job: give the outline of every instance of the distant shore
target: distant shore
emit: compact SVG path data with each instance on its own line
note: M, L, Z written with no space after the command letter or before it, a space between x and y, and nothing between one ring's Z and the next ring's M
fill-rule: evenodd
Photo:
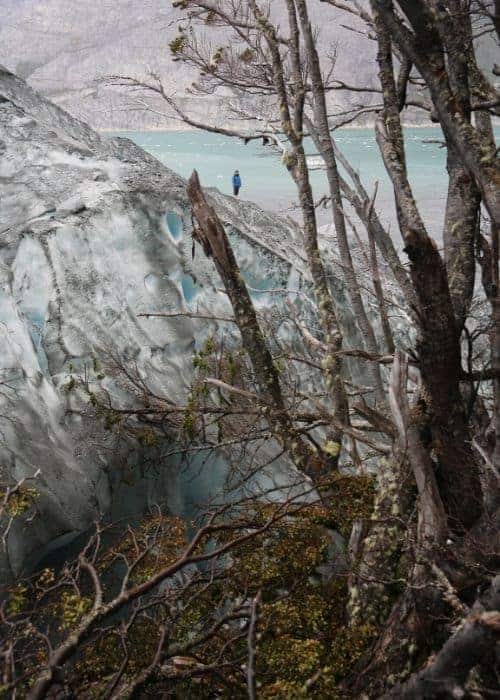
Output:
M152 127L139 129L137 128L98 128L95 130L99 133L118 133L139 132L143 133L168 132L186 132L205 131L202 129L190 128L186 125L181 125L183 126L168 128L170 127ZM439 125L430 122L421 124L403 123L403 128L439 128ZM371 124L361 125L347 125L339 128L339 130L352 130L373 129L376 124L372 123Z

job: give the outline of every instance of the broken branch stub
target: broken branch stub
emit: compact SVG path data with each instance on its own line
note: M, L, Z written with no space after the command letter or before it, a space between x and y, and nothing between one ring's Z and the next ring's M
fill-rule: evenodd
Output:
M273 409L274 419L270 426L275 436L287 451L297 467L315 479L331 469L331 461L328 456L314 454L295 430L282 394L278 373L258 321L254 307L224 228L212 206L208 202L202 189L197 171L194 170L188 182L187 192L192 206L193 217L197 224L193 231L193 237L199 242L207 256L213 259L233 309L236 323L240 331L244 347L249 356L261 395L262 405ZM264 410L262 415L269 415Z

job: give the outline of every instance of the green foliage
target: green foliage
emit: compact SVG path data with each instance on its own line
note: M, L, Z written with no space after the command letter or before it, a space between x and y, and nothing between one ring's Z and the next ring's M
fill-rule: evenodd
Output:
M255 51L248 47L238 56L243 63L248 64L254 61L256 55Z
M192 393L188 399L187 405L183 415L182 431L186 437L192 440L195 436L196 432L196 420L194 411L196 404L196 398Z
M211 360L214 353L216 349L214 339L210 336L205 342L203 348L199 351L193 356L193 368L198 370L201 372L209 372L211 367Z
M34 487L29 487L24 484L20 486L9 495L6 502L5 511L8 516L13 518L18 517L28 511L34 506L35 502L39 495L38 491ZM0 493L0 503L5 499L5 494Z
M296 585L296 580L315 574L316 568L325 562L329 541L324 528L318 521L324 515L322 509L315 507L301 511L272 530L272 534L267 534L239 549L238 558L239 563L234 572L239 589L249 589L253 594L262 587L277 589ZM264 521L274 506L265 506L258 515Z
M184 34L181 33L173 39L169 44L170 51L173 56L178 58L181 53L185 47L187 42L186 38Z
M188 399L183 424L183 431L186 436L193 440L197 432L198 422L195 418L197 407L209 405L211 400L210 395L210 387L205 381L208 377L215 378L230 385L244 387L244 373L245 369L244 354L243 350L233 351L225 348L214 336L209 336L203 346L193 357L192 361L196 374ZM218 424L220 434L225 431L225 423L230 420L227 417ZM236 429L241 432L242 428L241 422ZM214 402L218 405L218 398Z
M340 681L361 657L365 654L377 631L376 627L369 623L357 625L353 627L343 626L338 630L330 649L330 665L328 669L334 680Z
M9 614L14 615L19 614L24 608L28 602L28 598L27 594L28 590L26 586L21 582L18 583L10 589L7 603L7 610Z
M328 494L329 506L327 519L332 527L336 529L345 537L349 537L354 520L369 520L372 516L376 491L376 481L372 475L352 476L337 474L328 482Z
M259 628L260 637L257 659L257 676L261 682L258 697L284 699L305 697L314 698L337 698L337 684L352 666L353 661L365 652L371 640L371 628L352 632L346 625L347 586L344 578L322 581L317 568L328 562L328 538L324 523L329 523L329 513L324 507L310 506L287 518L268 534L250 542L236 552L227 587L234 592L245 590L252 594L261 589L263 597ZM273 506L265 506L258 515L259 520L268 517Z
M193 368L201 371L205 371L208 372L210 368L210 366L207 360L203 357L199 355L195 355L193 358Z
M201 355L206 357L210 356L214 353L216 348L214 338L211 336L206 339L203 348L200 352Z
M358 477L334 473L325 485L326 505L303 505L279 520L265 533L245 541L224 560L224 576L180 593L173 607L168 602L168 586L164 601L136 617L126 636L127 667L124 678L130 677L146 668L155 654L162 626L168 623L168 647L183 649L208 629L235 602L261 594L257 627L258 644L256 666L260 698L340 698L339 685L370 645L374 632L374 623L368 619L352 628L346 623L350 602L345 579L327 579L324 573L332 568L330 527L347 537L355 520L373 518L375 483L371 476ZM130 574L129 587L144 583L178 558L187 544L185 522L160 514L143 520L100 556L97 566L106 598L110 593L106 577L118 560L128 563L144 552ZM244 352L227 349L211 335L193 357L195 376L178 429L186 441L194 441L203 430L200 407L238 401L238 407L246 405L247 398L229 396L206 383L209 376L245 389L250 382ZM228 671L229 687L210 674L188 678L183 676L183 665L191 663L190 657L179 656L179 678L173 662L168 661L169 672L175 677L175 697L226 698L245 696L245 676L241 660L246 658L246 634L236 634L234 624L225 625L196 648L194 664L222 664ZM74 697L99 698L123 662L124 644L119 620L112 620L101 635L91 636L74 662L70 685ZM89 580L84 586L55 585L54 572L45 569L35 584L34 602L40 605L38 624L56 639L71 633L92 607L93 595ZM88 389L88 396L107 430L128 431L142 446L156 447L160 438L152 426L127 425L126 415L103 406L98 396ZM254 528L262 525L275 515L278 505L255 503L226 517L244 518ZM22 615L32 601L33 590L21 587L11 591L9 614ZM244 432L246 419L239 414L218 419L218 434ZM161 674L151 676L143 690L143 697L160 697L170 685ZM234 538L234 528L210 537L210 548ZM47 650L35 640L32 658L43 665ZM334 456L337 450L336 443L327 443L324 450ZM37 602L42 591L50 591L41 604ZM206 538L196 549L201 552L208 544ZM94 360L93 370L101 374L99 364ZM135 474L124 470L123 481ZM154 548L145 546L154 539Z
M61 595L60 600L60 630L67 630L72 629L91 608L92 602L90 598L82 596L77 592L73 590L64 590Z
M196 647L193 658L184 651L198 636L202 637L234 600L247 599L260 591L262 597L258 611L256 668L260 698L339 698L338 685L370 644L373 629L367 624L351 630L346 624L347 585L344 578L325 581L317 570L329 560L329 540L324 523L329 517L324 507L304 506L279 521L267 532L249 540L232 552L222 576L215 577L208 586L209 575L193 588L177 586L177 601L173 607L168 604L168 587L154 606L149 605L150 598L143 598L144 613L138 614L123 637L122 619L109 620L102 633L89 637L72 665L67 681L73 697L100 698L123 662L125 650L127 655L126 678L132 678L148 666L155 655L163 624L169 625L168 649L180 649L181 656L172 650L167 666L175 679L176 697L210 698L215 696L226 699L245 696L245 676L241 664L246 655L246 633L236 634L240 623L224 625ZM130 575L129 587L141 584L178 559L187 544L186 524L180 519L158 513L146 518L133 529L129 529L96 559L96 567L103 584L105 598L116 592L116 581L109 592L106 577L117 562L131 562L141 555ZM10 615L20 616L27 609L37 610L38 619L28 618L49 634L54 643L73 631L92 607L92 588L84 576L76 588L70 581L58 586L55 571L46 568L30 585L20 584L11 590L7 609ZM221 684L215 674L183 678L183 670L192 663L205 665L218 664L227 669L230 687ZM257 527L275 514L278 505L255 505L236 515ZM46 662L47 649L39 637L30 636L32 647L24 669L28 675ZM142 691L141 697L159 697L174 686L160 674L152 674ZM222 544L234 537L234 530L219 532L210 545ZM204 539L195 551L202 551L209 542Z
M154 447L159 445L159 438L157 433L151 428L146 427L136 432L136 436L138 440L141 445L146 446Z
M74 389L76 385L76 381L74 377L75 376L71 376L68 382L63 388L67 393L69 393Z
M212 58L212 61L216 66L223 61L224 55L224 47L218 47Z
M265 673L271 673L281 680L295 681L299 678L307 680L320 666L323 651L321 642L316 639L295 638L284 635L271 640L266 644L262 644L262 653L265 658Z
M197 413L196 409L208 399L210 391L208 386L204 381L207 376L216 371L217 363L216 353L217 349L214 337L209 336L200 350L194 354L192 362L194 368L197 372L196 378L190 391L183 416L182 426L181 430L183 434L187 439L192 440L196 437L198 426Z
M115 673L123 658L123 649L120 637L117 630L113 630L101 638L93 645L87 649L81 661L78 662L75 669L79 687L94 686L96 690L96 698L102 697L102 681ZM141 619L131 630L128 642L129 656L127 667L129 674L138 673L144 666L144 658L151 658L154 654L159 637L159 631L150 625L147 620Z
M114 426L119 425L122 420L121 414L115 411L111 410L107 410L104 415L104 428L107 430L112 430Z
M228 379L229 383L233 383L237 377L240 370L240 367L238 362L234 356L232 352L227 352L225 357L228 375Z

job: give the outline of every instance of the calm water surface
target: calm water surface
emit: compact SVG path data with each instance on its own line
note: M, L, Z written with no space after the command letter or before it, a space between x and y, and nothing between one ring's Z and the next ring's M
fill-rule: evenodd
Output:
M183 132L121 132L115 135L128 137L163 163L183 176L187 178L195 167L198 171L203 185L216 187L225 193L232 194L231 177L235 169L239 169L244 184L239 197L259 203L262 207L276 211L292 213L297 201L295 186L279 157L256 142L251 142L246 146L239 140L198 131ZM408 165L411 182L425 222L431 234L440 239L447 185L445 149L430 141L443 139L439 127L405 128ZM373 190L375 181L379 182L376 206L382 218L394 234L395 241L400 242L396 224L392 188L384 169L372 129L345 129L335 133L337 144L360 174L369 192ZM319 199L327 190L325 172L313 171L311 177L315 197ZM319 210L320 223L328 223L330 219L328 212ZM307 151L313 156L315 150L311 145Z

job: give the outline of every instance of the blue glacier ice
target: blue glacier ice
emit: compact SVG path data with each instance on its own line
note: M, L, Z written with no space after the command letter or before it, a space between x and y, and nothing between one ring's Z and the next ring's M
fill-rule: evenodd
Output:
M207 336L223 331L227 344L239 341L234 324L192 316L228 317L233 314L212 261L207 260L197 244L192 256L191 219L184 180L125 138L105 139L30 89L23 81L0 68L0 176L1 180L0 241L0 460L3 481L39 476L32 482L38 493L32 518L16 518L9 532L6 551L0 551L0 579L10 579L89 527L102 514L116 519L139 513L155 503L166 502L172 511L189 517L200 502L226 496L229 454L223 451L180 458L174 435L155 446L117 442L113 432L106 431L82 389L69 390L73 376L86 376L91 391L106 391L116 406L129 407L137 404L137 395L121 374L113 370L117 362L132 369L158 397L184 404L193 378L193 354ZM287 321L286 298L295 303L298 310L313 314L299 227L292 221L267 213L254 204L235 199L210 188L208 194L227 231L260 313L280 316L278 332L291 343L301 343L293 324ZM331 260L329 270L341 306L347 344L360 342L357 327L346 301L338 266ZM259 477L261 486L286 488L296 478L290 463L283 457ZM264 462L270 462L280 449L271 439L258 446ZM331 240L327 232L321 245L331 258ZM303 389L313 385L314 377L303 376Z

